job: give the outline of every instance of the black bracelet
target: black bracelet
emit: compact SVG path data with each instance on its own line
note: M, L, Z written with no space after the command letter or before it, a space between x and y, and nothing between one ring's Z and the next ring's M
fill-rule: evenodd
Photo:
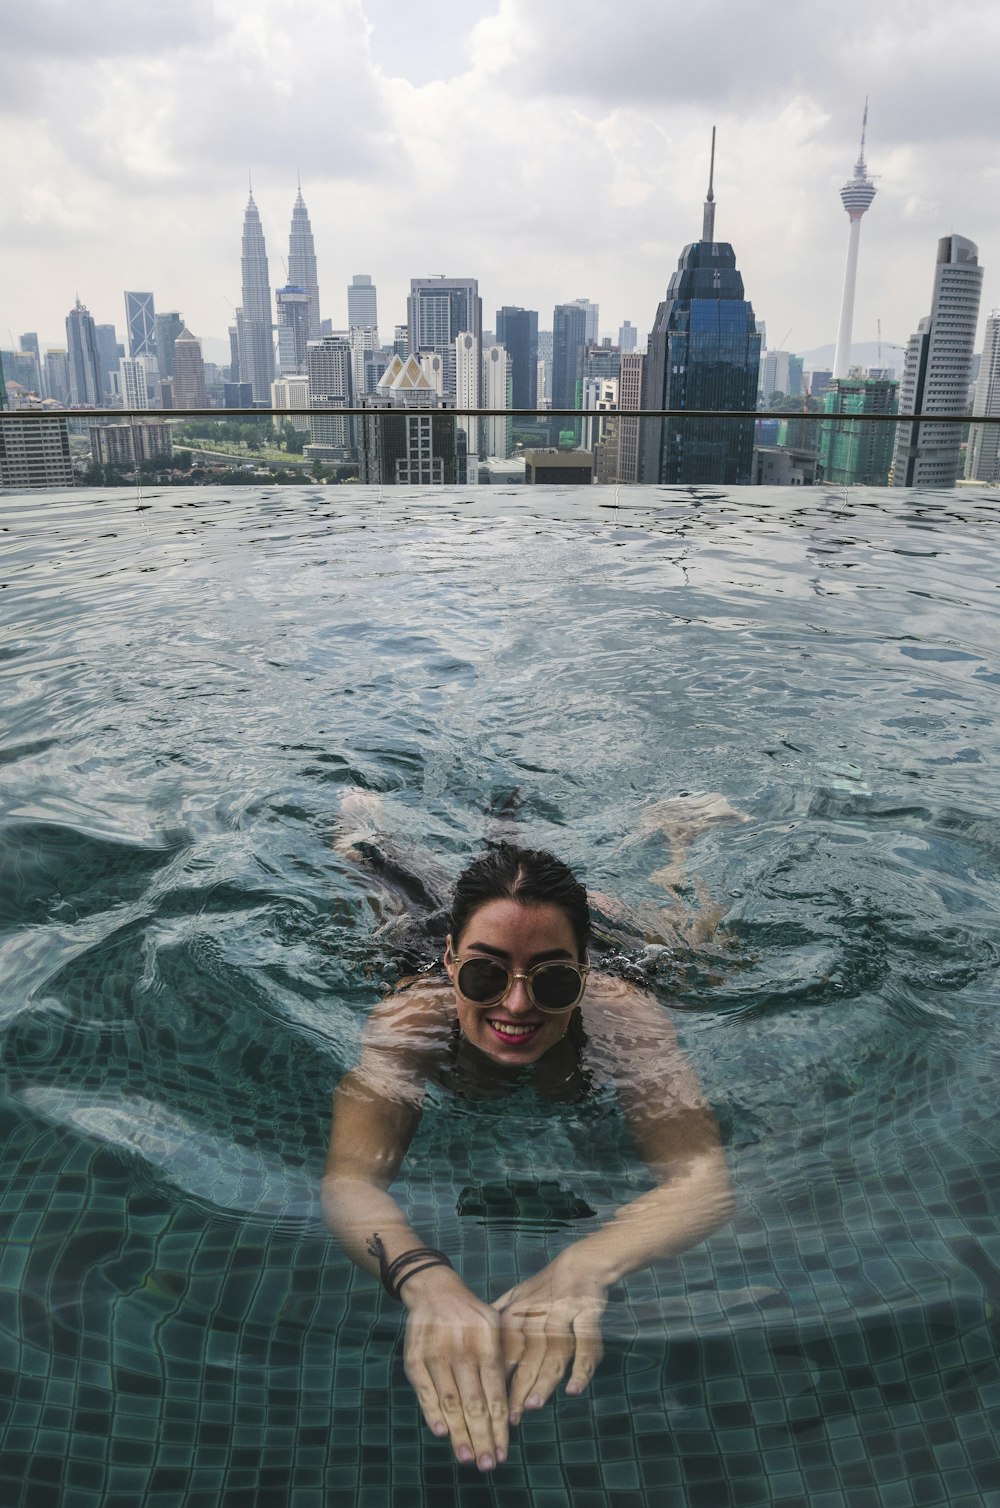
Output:
M446 1254L437 1249L426 1247L414 1248L400 1254L390 1265L384 1245L377 1232L370 1239L367 1246L368 1253L378 1259L381 1282L389 1296L398 1300L401 1285L417 1271L433 1266L442 1265L453 1269L453 1265ZM413 1271L407 1272L400 1276L406 1267L413 1267ZM412 1265L423 1262L419 1268Z

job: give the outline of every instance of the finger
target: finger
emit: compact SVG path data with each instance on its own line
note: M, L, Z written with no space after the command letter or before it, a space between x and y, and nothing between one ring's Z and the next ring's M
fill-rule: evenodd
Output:
M453 1451L457 1460L462 1463L470 1463L475 1460L475 1452L468 1428L463 1400L459 1383L450 1366L445 1363L429 1364L428 1371L439 1398Z
M502 1463L507 1457L509 1445L509 1423L507 1394L504 1371L500 1357L496 1356L482 1361L480 1368L481 1387L487 1401L497 1464Z
M449 1433L444 1411L436 1386L424 1363L408 1363L403 1367L407 1377L414 1389L425 1421L434 1435L440 1438Z
M494 1437L489 1400L483 1386L479 1368L472 1361L464 1359L455 1368L455 1377L458 1384L467 1435L473 1455L480 1470L490 1470L496 1465L496 1443Z
M532 1388L526 1399L526 1405L528 1409L542 1407L552 1394L573 1358L575 1349L575 1338L568 1329L563 1328L546 1335L546 1350Z
M576 1348L571 1374L566 1387L567 1394L577 1395L583 1392L591 1380L604 1354L604 1349L600 1331L589 1326L577 1335Z
M530 1398L534 1399L533 1388L544 1360L546 1349L546 1339L544 1335L536 1331L526 1333L523 1352L516 1366L510 1382L509 1405L510 1423L517 1425ZM541 1399L537 1402L532 1401L530 1407L539 1407Z

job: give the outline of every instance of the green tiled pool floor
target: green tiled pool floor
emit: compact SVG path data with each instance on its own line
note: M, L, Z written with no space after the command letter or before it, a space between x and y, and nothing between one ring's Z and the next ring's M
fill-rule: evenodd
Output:
M9 1236L0 1266L4 1427L0 1498L6 1508L109 1508L255 1504L320 1508L329 1504L498 1503L515 1508L639 1508L652 1502L708 1508L779 1505L783 1508L977 1508L1000 1501L999 1251L995 1237L879 1250L876 1242L794 1252L744 1208L733 1226L681 1260L630 1280L609 1310L607 1354L589 1396L558 1399L516 1431L511 1460L487 1481L453 1462L449 1449L425 1431L401 1369L401 1313L368 1278L353 1272L319 1228L293 1235L172 1205L137 1185L134 1165L109 1148L98 1151L25 1121L8 1127L8 1162L21 1153L5 1204ZM498 1243L470 1224L465 1268L471 1281L488 1280L486 1257ZM879 1287L910 1277L910 1301L889 1311L871 1301ZM951 1296L923 1302L920 1278L948 1270ZM40 1178L52 1177L57 1193L40 1199Z

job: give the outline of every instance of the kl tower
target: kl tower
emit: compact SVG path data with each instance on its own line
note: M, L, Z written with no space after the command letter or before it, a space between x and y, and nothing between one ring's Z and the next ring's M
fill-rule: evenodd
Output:
M850 220L849 241L837 342L832 378L839 379L847 378L850 364L851 340L860 233L861 218L871 205L877 191L867 171L864 154L868 107L866 99L859 156L855 165L852 178L840 189L840 196Z

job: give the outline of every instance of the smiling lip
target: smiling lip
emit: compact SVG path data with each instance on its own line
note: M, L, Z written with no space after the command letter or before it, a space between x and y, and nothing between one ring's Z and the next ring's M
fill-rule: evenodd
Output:
M543 1023L510 1023L499 1021L488 1020L488 1023L496 1038L507 1046L519 1047L532 1041ZM527 1026L529 1030L506 1031L502 1028L513 1026Z

